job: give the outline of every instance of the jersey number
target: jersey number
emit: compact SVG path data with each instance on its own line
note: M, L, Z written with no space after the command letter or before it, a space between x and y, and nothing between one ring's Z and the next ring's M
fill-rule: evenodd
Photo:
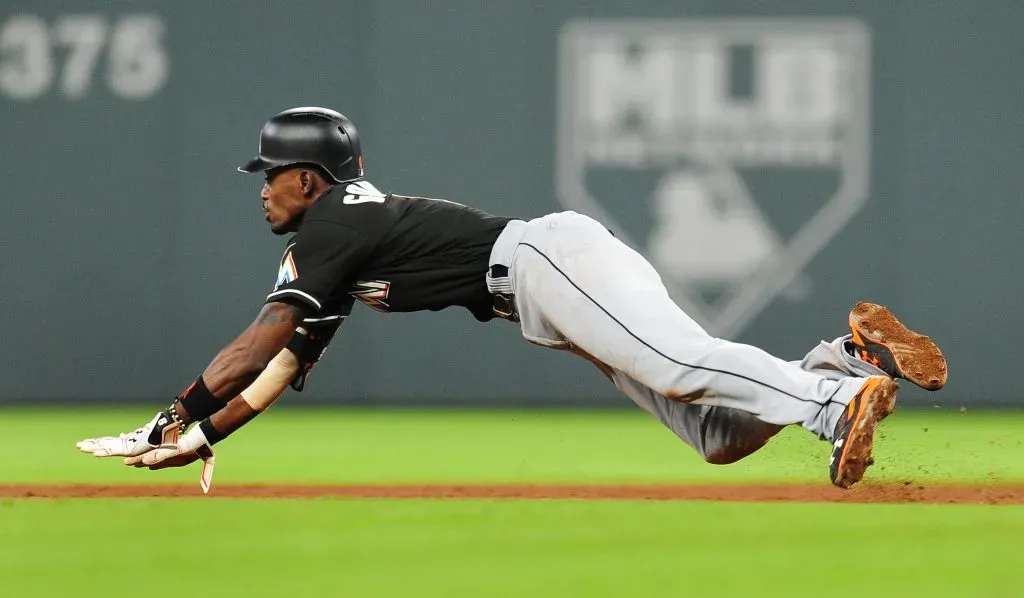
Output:
M387 197L378 190L370 183L366 181L360 181L350 184L346 188L346 194L343 199L343 203L350 205L365 203L383 203Z

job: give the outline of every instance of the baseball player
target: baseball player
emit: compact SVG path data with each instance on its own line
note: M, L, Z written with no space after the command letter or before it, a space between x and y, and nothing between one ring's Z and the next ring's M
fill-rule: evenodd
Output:
M948 370L941 352L930 339L909 330L883 306L860 303L849 313L850 334L816 347L801 361L785 362L758 348L712 337L672 301L654 267L595 220L574 212L554 213L530 220L495 216L458 203L382 192L366 179L359 137L351 120L333 110L303 106L274 115L261 129L258 155L238 170L265 175L260 201L272 232L288 237L274 285L255 321L215 356L203 373L165 409L133 433L80 441L79 449L97 456L122 456L128 465L158 469L204 460L203 488L207 491L214 458L212 447L270 406L290 386L299 391L357 300L380 312L403 312L464 307L480 322L502 319L518 323L526 340L543 347L571 351L592 362L624 393L712 463L731 463L756 451L784 426L797 424L833 445L829 470L832 483L846 489L861 479L872 460L873 431L895 407L898 377L933 391L945 385Z

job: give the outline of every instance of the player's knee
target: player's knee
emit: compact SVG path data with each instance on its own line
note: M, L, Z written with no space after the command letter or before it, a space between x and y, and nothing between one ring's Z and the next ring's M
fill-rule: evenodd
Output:
M729 438L727 442L715 441L705 436L705 447L702 454L706 462L716 465L728 465L739 461L749 456L764 447L770 439L781 427L772 426L770 430L763 430L761 434L752 434L738 438Z
M756 451L758 447L750 450L745 447L727 447L704 453L702 456L707 463L715 465L728 465L739 461Z
M754 415L743 411L718 407L711 407L702 414L701 423L701 454L708 463L719 465L725 465L737 462L756 452L766 445L769 440L784 428L782 426L761 421Z

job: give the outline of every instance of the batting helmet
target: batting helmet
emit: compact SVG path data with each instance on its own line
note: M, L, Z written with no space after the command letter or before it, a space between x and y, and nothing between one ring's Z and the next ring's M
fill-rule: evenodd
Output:
M300 107L284 111L271 118L261 129L258 155L237 170L247 173L261 172L277 167L302 163L310 163L322 167L338 184L363 177L363 160L358 133L352 122L342 114L329 109L317 107Z

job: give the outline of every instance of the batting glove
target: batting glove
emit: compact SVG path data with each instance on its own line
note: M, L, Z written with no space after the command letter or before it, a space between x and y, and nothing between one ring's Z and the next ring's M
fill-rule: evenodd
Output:
M200 477L200 485L204 494L209 492L211 486L215 462L215 455L212 447L207 440L200 426L195 426L190 432L172 444L163 444L150 451L140 455L126 457L123 464L139 468L147 468L151 470L157 470L172 467L183 467L201 459L204 463Z
M178 441L180 431L178 423L173 421L170 415L165 410L157 413L149 423L131 433L123 433L115 437L105 437L84 439L75 444L83 453L89 453L97 457L108 457L112 456L131 457L139 456L154 450L161 445L174 444Z

